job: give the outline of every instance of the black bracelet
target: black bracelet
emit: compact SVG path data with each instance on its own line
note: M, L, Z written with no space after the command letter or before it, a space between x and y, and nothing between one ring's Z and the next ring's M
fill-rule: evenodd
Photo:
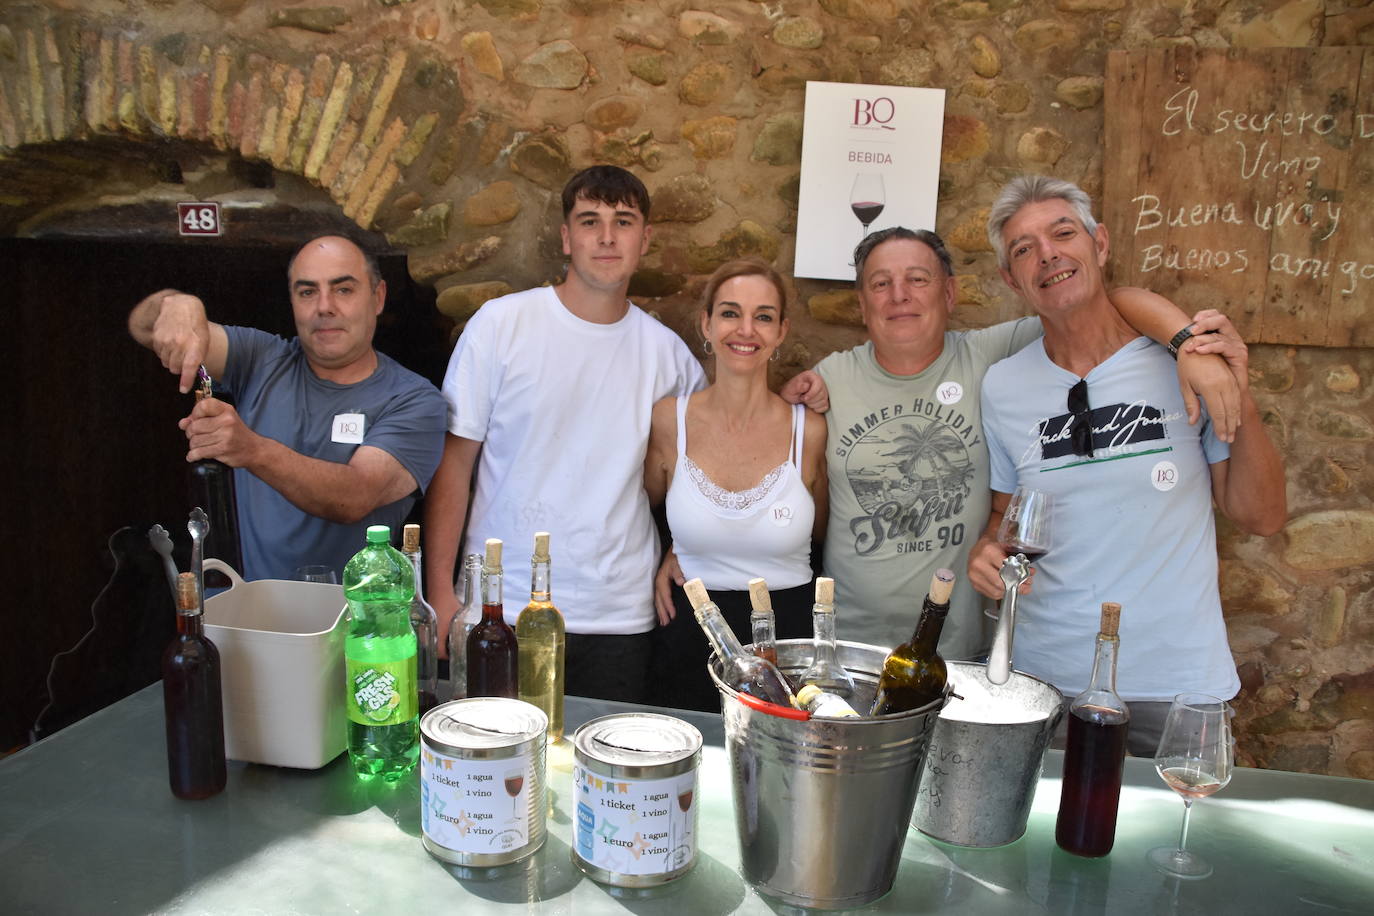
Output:
M1197 335L1193 332L1191 323L1179 331L1173 337L1166 345L1166 347L1171 356L1177 359L1179 354L1179 348L1188 340L1193 337L1208 334L1214 334L1218 332L1214 330L1199 332Z

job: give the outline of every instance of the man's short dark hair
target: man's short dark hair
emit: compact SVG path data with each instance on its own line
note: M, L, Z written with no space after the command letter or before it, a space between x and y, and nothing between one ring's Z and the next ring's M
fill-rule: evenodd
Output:
M875 231L865 237L854 249L855 280L856 286L862 284L864 264L874 249L885 242L895 239L917 241L929 247L936 256L947 278L953 276L952 260L942 239L932 231L922 229L914 230L899 226L895 226Z
M567 219L579 198L611 206L631 206L637 208L647 223L650 213L650 196L646 187L636 176L624 169L608 165L598 165L584 169L571 178L562 191L563 219Z
M383 278L378 257L356 239L344 234L336 234L331 237L340 238L354 245L360 252L364 260L366 270L368 274L369 288L375 291ZM288 264L288 277L300 253L311 243L327 236L318 236L302 244L293 254Z

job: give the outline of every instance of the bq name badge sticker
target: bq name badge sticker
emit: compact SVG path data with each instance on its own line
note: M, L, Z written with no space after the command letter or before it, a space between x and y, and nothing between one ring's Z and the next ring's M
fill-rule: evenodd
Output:
M1172 461L1160 461L1154 465L1151 471L1151 485L1160 492L1166 492L1173 489L1177 485L1179 476L1178 468Z
M347 444L360 444L364 441L365 423L365 415L358 413L337 414L333 419L331 440L336 443Z

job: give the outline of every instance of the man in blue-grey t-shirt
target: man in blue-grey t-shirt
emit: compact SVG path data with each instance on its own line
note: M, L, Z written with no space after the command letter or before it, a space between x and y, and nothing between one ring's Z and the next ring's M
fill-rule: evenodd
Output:
M166 289L146 297L129 315L129 330L135 341L157 353L164 366L180 376L181 391L189 391L200 364L235 397L236 407L216 398L203 399L180 424L189 441L188 461L212 458L234 467L245 578L290 578L299 566L322 564L340 574L349 557L361 547L366 525L399 526L433 474L442 452L447 407L435 387L372 348L377 318L384 306L386 289L375 260L346 238L328 236L310 240L295 254L288 269L289 292L298 336L290 341L255 329L223 326L207 320L204 303L195 296Z

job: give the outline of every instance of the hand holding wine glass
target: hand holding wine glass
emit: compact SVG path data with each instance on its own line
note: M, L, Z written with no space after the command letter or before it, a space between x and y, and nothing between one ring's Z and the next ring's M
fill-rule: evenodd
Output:
M1233 761L1233 743L1229 726L1230 708L1225 701L1206 694L1186 693L1175 696L1168 713L1156 754L1156 769L1167 785L1179 794L1186 806L1177 847L1157 847L1148 853L1148 860L1164 873L1179 877L1198 878L1211 874L1213 868L1205 860L1185 848L1192 801L1215 793L1230 781Z

